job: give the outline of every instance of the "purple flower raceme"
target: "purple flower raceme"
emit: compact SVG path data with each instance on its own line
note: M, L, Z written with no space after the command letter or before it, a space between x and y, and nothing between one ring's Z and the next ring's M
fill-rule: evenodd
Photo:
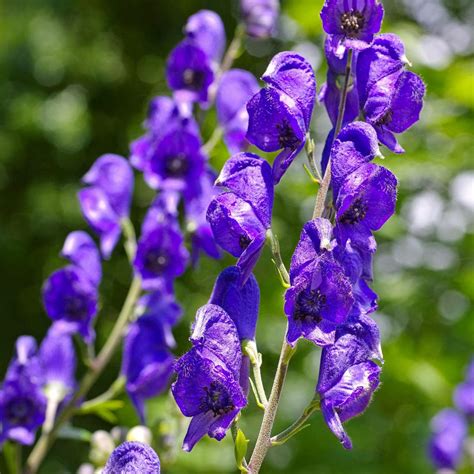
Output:
M283 52L277 54L271 61L262 78L268 85L250 99L247 105L249 116L249 125L247 133L247 139L263 151L270 152L282 150L277 156L273 165L274 183L278 183L285 172L304 145L307 133L309 129L315 98L316 82L311 65L301 56L292 52Z
M224 52L226 41L226 37L223 22L218 14L209 10L201 10L189 17L184 30L189 41L196 46L200 48L216 66L221 60Z
M214 74L210 60L205 51L195 44L193 40L185 39L176 46L170 54L167 61L166 74L168 85L174 92L174 96L178 102L199 102L205 104L208 99L208 90L214 79Z
M337 327L345 322L354 302L350 280L346 276L343 268L335 259L333 254L334 242L331 223L327 219L318 218L305 224L298 244L293 255L290 268L290 286L285 295L285 311L289 321L287 340L293 346L299 337L303 337L318 345L323 346L334 343Z
M92 326L98 307L98 288L101 278L101 267L99 253L92 239L85 232L77 231L68 235L62 250L62 255L73 263L56 271L45 281L43 288L43 302L47 315L54 321L61 322L61 329L72 333L79 332L86 342L90 342L96 337Z
M154 397L163 392L168 386L173 370L174 359L168 348L168 342L165 327L167 323L165 314L155 315L149 314L140 317L137 321L131 324L124 341L124 350L122 372L127 379L126 389L143 423L145 423L145 411L144 402L149 398Z
M456 470L461 462L463 451L463 447L468 431L466 420L460 413L453 409L444 409L435 416L431 422L432 436L429 445L429 453L434 466L438 469L451 469Z
M379 333L375 324L369 317L363 317L355 323L350 323L345 327L341 327L337 333L337 339L334 344L323 348L321 359L320 371L316 390L320 397L322 414L331 431L336 435L346 449L352 449L352 442L346 433L342 424L346 421L362 413L367 407L370 402L373 393L379 385L380 367L369 359L381 359Z
M404 132L419 120L426 88L421 78L414 73L405 69L407 62L402 41L395 35L387 34L376 38L370 48L359 53L357 68L357 83L361 110L362 110L367 122L375 127L380 142L396 153L404 153L403 149L398 143L394 134Z
M348 47L357 50L361 50L369 47L373 40L375 34L379 32L383 17L384 12L382 4L377 0L326 0L321 12L321 18L324 31L329 34L334 36L334 40L338 43L336 54L341 58Z
M133 173L126 159L118 155L106 154L97 159L91 168L83 178L83 182L89 186L79 191L78 196L82 212L86 220L93 230L99 235L101 243L101 251L105 258L109 258L121 234L121 219L128 217L133 189Z
M158 456L152 448L146 444L135 441L131 442L127 441L118 446L112 453L103 470L103 474L160 474L160 461Z
M242 19L246 27L246 31L249 36L257 38L266 38L271 36L274 34L279 14L279 0L241 0L240 2Z
M273 202L273 187L271 167L266 161L256 155L248 153L240 153L230 158L224 166L215 184L229 190L214 198L211 202L207 211L207 218L213 232L216 243L232 255L239 258L237 264L242 270L242 284L246 281L257 261L264 245L267 231L270 227Z
M216 97L216 110L219 123L223 130L224 134L224 139L228 148L231 153L236 153L240 151L244 151L248 148L249 144L246 138L246 134L248 127L249 118L246 106L249 99L260 89L257 81L253 75L247 71L239 69L233 69L224 73L219 82Z
M141 236L138 242L136 255L133 263L135 271L142 279L142 285L145 290L153 290L169 288L175 278L184 273L189 255L184 245L184 240L177 221L177 216L167 210L165 201L169 195L165 193L158 196L148 211L143 222Z
M218 440L222 440L232 422L240 411L248 403L239 382L242 357L238 332L234 322L224 309L214 304L208 304L198 310L192 334L190 339L194 347L177 361L175 369L178 375L176 382L172 386L172 392L177 404L184 415L192 418L183 443L183 449L190 452L195 444L206 434Z
M455 390L454 395L454 401L457 408L467 416L472 419L474 419L474 358L470 364L466 372L466 377L465 381L458 385Z

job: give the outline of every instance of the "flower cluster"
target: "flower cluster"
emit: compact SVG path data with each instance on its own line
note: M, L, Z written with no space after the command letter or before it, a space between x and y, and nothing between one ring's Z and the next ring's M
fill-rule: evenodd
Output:
M432 419L431 426L432 434L429 445L429 454L433 464L438 469L447 469L455 471L459 468L463 460L464 446L469 432L468 423L474 421L474 358L467 368L465 381L457 386L454 392L454 401L456 408L446 408L442 410Z

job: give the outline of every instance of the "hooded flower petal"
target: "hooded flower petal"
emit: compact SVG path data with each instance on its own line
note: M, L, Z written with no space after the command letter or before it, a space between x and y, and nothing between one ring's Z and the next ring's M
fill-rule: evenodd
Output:
M188 40L184 40L175 47L168 58L166 74L169 87L178 94L177 99L187 102L199 101L200 102L207 102L208 89L214 79L214 75L208 58L205 52L199 47Z
M190 42L198 47L205 52L208 58L212 61L216 63L220 62L225 49L226 37L223 22L218 14L209 10L201 10L189 17L184 30Z
M231 266L221 272L216 281L210 298L209 303L219 306L224 309L234 322L236 326L240 340L253 340L255 337L256 326L258 315L260 299L260 291L257 281L252 274L243 286L241 285L242 273L238 266Z
M146 399L157 396L167 388L173 369L174 359L167 346L165 327L165 322L155 315L146 315L141 317L129 327L124 343L122 371L127 380L126 389L143 423L145 422L144 403Z
M79 268L74 266L68 266L54 272L46 281L43 287L43 301L47 315L54 321L60 321L66 330L73 333L78 332L83 337L86 342L90 342L95 338L95 333L92 327L93 320L97 312L98 300L98 295L96 286L90 280L88 274Z
M100 283L102 276L101 258L96 245L92 238L85 231L74 231L68 235L64 243L61 253L63 257L68 259L71 263L80 268L87 274L91 282L96 286Z
M273 57L262 77L266 83L283 92L293 99L298 105L303 114L306 129L308 129L311 121L311 117L315 102L316 86L316 81L312 67L306 59L297 53L287 51L279 53Z
M279 14L279 4L278 0L240 0L242 18L246 28L247 35L257 38L266 38L271 36L274 34Z
M127 441L118 446L112 453L103 471L103 474L111 474L124 473L160 474L160 461L154 450L149 446L143 443L134 441L130 442Z

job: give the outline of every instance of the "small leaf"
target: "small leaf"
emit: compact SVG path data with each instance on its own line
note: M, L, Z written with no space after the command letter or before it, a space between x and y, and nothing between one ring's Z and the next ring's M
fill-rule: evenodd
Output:
M69 425L65 425L60 429L58 433L58 437L63 439L67 439L86 442L90 442L91 437L91 433L87 430Z
M236 462L238 469L243 473L248 473L248 471L243 464L246 453L248 447L249 439L246 439L245 435L241 429L238 430L235 440L235 446L234 450Z

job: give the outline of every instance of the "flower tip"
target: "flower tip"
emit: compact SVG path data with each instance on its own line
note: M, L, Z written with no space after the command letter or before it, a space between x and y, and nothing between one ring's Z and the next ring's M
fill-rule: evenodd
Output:
M401 62L409 66L410 67L412 67L412 63L409 60L405 54L403 54L400 58Z
M322 238L320 244L320 248L323 249L328 250L328 251L332 249L331 240L326 238Z

